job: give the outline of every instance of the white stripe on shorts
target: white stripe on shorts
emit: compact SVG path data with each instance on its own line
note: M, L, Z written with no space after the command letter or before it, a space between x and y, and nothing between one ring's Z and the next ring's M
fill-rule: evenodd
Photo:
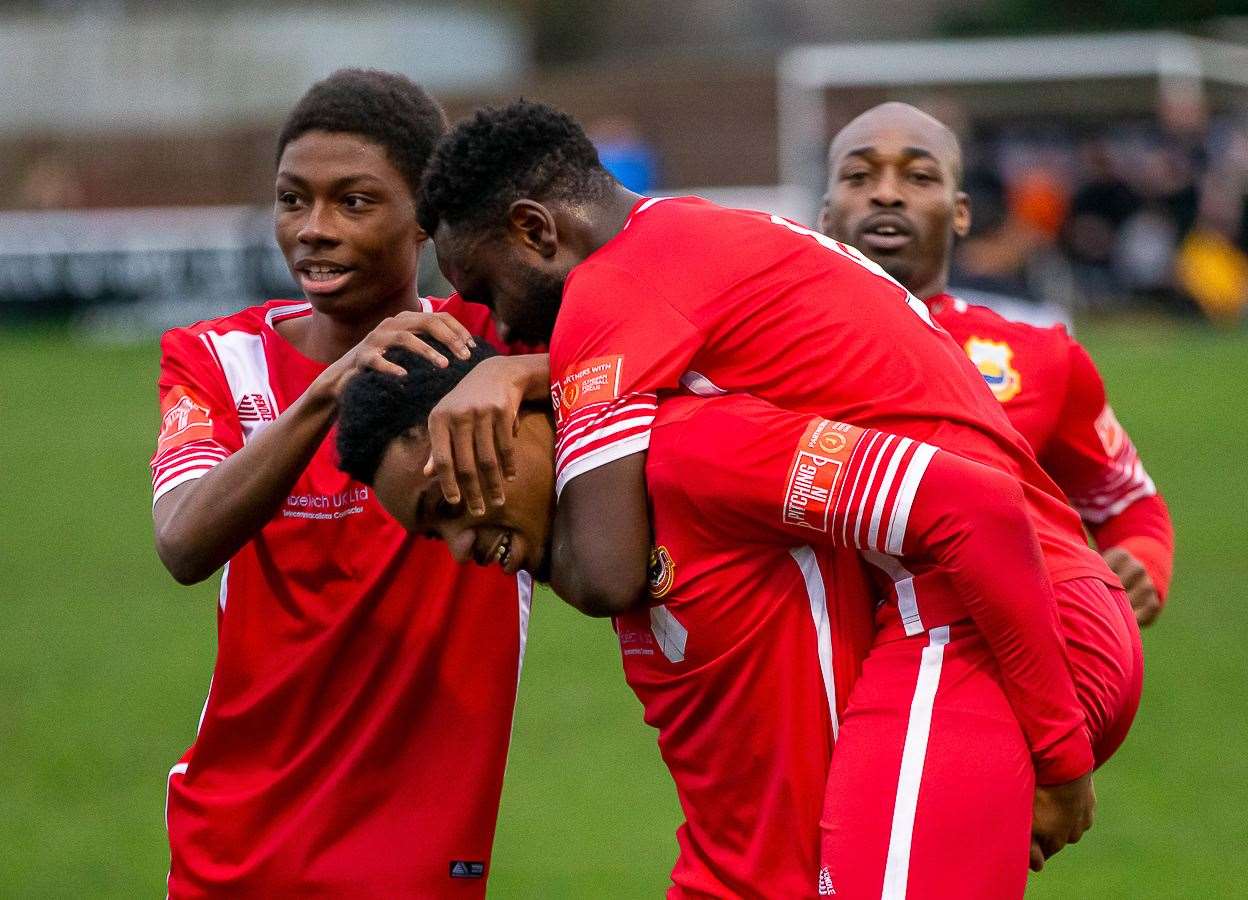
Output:
M929 736L934 702L942 667L944 649L949 640L949 626L943 626L929 631L929 645L923 649L904 742L881 896L881 900L903 900L906 896L912 841L919 793Z

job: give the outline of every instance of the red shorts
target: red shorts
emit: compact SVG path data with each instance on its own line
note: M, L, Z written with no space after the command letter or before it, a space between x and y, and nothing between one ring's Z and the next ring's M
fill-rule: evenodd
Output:
M867 658L846 710L829 773L822 824L820 893L846 900L861 898L949 898L995 900L1022 897L1027 880L1035 772L1024 735L1002 689L997 666L984 639L970 625L957 625L875 645Z
M1055 584L1055 592L1073 680L1078 698L1085 713L1097 767L1103 764L1123 742L1138 709L1143 683L1143 654L1139 630L1127 594L1120 588L1112 588L1096 578L1080 578Z

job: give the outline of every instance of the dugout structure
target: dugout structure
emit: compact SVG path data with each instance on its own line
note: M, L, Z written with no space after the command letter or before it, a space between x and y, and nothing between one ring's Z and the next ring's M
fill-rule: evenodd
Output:
M911 99L921 103L933 93L955 98L971 118L1017 116L1093 119L1132 115L1202 102L1217 110L1248 110L1248 47L1226 41L1195 37L1173 32L1154 32L1042 37L811 45L793 47L779 57L777 71L777 154L781 192L811 197L823 190L824 151L832 133L854 113L884 99Z

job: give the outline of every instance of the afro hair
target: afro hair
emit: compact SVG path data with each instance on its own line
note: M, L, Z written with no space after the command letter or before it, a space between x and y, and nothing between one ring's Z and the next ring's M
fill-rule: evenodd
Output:
M571 117L546 105L520 100L505 107L483 109L459 124L439 142L426 168L418 214L422 227L432 236L440 224L491 228L500 224L505 211L515 199L596 199L605 195L612 181L585 132Z
M449 128L444 111L422 88L403 75L375 70L351 68L338 70L309 89L290 113L279 135L276 156L279 161L287 145L307 132L316 130L360 135L384 148L389 159L407 182L414 198L418 196L422 175L434 147Z
M405 369L408 373L401 377L368 368L355 375L346 385L339 406L337 442L340 469L364 484L372 484L379 466L391 442L410 428L426 426L431 410L481 361L498 353L482 340L471 350L469 360L459 359L440 342L426 336L422 338L429 346L441 353L450 363L444 369L405 348L396 347L386 351L385 358Z

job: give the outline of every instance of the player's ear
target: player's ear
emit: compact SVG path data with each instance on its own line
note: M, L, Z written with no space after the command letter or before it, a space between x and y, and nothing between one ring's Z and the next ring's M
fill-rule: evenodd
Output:
M817 231L827 236L831 236L829 233L831 222L830 201L826 196L821 205L815 227Z
M954 233L959 238L965 237L969 233L972 221L969 194L959 190L955 195L954 213L952 225Z
M508 210L507 219L509 230L524 244L546 258L554 257L558 245L556 224L553 216L548 209L538 202L528 199L521 199L512 203Z

